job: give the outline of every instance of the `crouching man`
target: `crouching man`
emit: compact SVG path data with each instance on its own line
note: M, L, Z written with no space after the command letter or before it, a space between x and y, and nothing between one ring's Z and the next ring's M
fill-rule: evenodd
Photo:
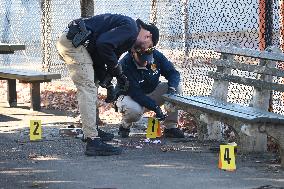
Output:
M122 123L119 129L119 135L123 138L129 137L130 127L133 122L139 121L145 111L153 110L156 114L156 118L164 122L165 127L164 134L165 137L178 138L183 138L184 134L181 130L177 128L178 118L178 111L168 111L167 114L163 113L160 107L166 102L162 99L162 95L168 93L172 94L181 93L180 80L180 75L171 62L160 52L152 47L143 51L132 48L131 51L124 56L119 63L121 64L123 72L127 77L129 81L129 88L126 95L120 95L117 100L116 105L118 109L122 114ZM160 82L160 76L164 76L167 82ZM153 41L153 46L157 44L157 39L155 44Z

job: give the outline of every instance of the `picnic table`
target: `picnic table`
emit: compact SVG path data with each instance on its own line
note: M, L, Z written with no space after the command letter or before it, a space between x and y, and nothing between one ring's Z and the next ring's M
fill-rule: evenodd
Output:
M61 75L60 74L43 72L32 70L26 70L10 68L0 68L0 80L7 80L7 99L9 103L10 107L16 107L17 105L17 97L16 84L16 80L19 80L20 83L30 83L31 103L31 108L34 110L40 110L40 83L45 82L49 82L53 79L60 79ZM0 54L13 54L15 51L20 50L25 50L25 45L21 44L12 44L0 43Z
M15 51L20 50L25 50L25 45L21 44L14 44L0 43L0 54L13 54Z

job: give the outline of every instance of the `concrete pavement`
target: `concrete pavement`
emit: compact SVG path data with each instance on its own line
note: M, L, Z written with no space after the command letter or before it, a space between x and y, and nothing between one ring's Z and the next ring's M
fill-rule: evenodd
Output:
M179 140L162 139L160 144L153 144L145 143L143 135L135 135L138 131L133 129L134 136L127 139L122 139L116 136L113 144L123 146L124 153L118 156L102 157L87 157L83 154L85 145L80 139L72 138L63 138L59 136L58 131L60 127L64 127L74 120L67 116L65 112L51 111L33 112L23 107L19 108L8 108L5 103L0 103L0 110L0 189L30 188L75 189L132 189L171 189L175 188L206 189L254 189L258 188L277 189L284 188L284 172L275 161L276 155L271 153L246 155L238 154L236 158L237 169L234 173L217 169L218 153L211 151L209 147L216 145L212 143L199 143L193 139ZM28 136L29 130L28 125L29 119L40 118L43 122L44 139L39 142L30 142ZM115 124L102 128L116 134L118 129Z

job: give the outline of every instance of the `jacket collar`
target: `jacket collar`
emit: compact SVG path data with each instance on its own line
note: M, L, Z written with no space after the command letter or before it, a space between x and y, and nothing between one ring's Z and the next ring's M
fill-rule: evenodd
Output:
M134 63L137 69L140 70L148 70L147 68L148 64L146 67L138 65L136 61L135 61L133 57L132 58L132 63Z

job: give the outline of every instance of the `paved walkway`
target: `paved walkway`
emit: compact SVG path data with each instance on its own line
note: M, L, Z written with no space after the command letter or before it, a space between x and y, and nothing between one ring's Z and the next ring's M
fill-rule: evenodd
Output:
M237 155L237 169L234 173L217 169L218 153L210 150L212 143L199 143L193 139L175 140L162 139L161 144L145 143L143 135L138 134L141 130L133 129L132 136L127 139L122 139L117 136L113 143L123 147L124 153L118 156L102 157L87 157L83 154L85 145L80 139L60 137L58 133L60 127L64 127L77 120L67 116L66 112L50 111L34 112L27 109L24 104L19 108L8 108L6 103L1 102L0 107L0 189L30 188L75 189L111 189L160 189L186 188L195 189L226 189L230 188L239 189L266 189L276 189L284 188L284 172L275 161L275 154L269 154ZM41 119L43 124L43 140L38 142L29 142L29 123L30 119ZM115 134L118 130L116 125L110 125L103 128Z

